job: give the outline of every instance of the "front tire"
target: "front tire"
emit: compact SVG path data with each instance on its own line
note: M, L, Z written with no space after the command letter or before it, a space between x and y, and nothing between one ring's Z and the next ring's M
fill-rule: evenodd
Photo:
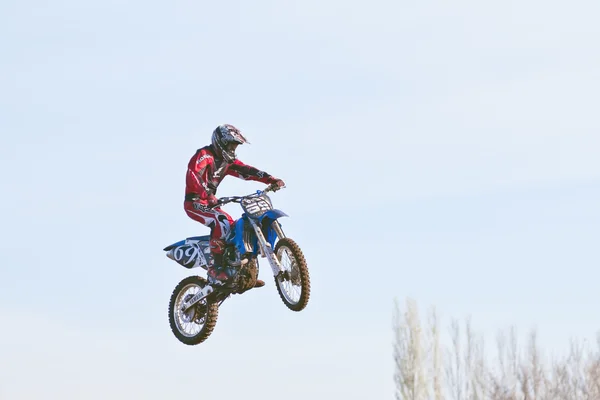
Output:
M208 284L204 278L197 276L191 276L182 280L175 288L171 296L169 304L169 321L172 332L179 341L187 345L196 345L206 340L212 332L216 324L218 315L218 304L210 302L210 300L204 299L195 304L190 310L184 312L182 308L183 303L189 299Z
M298 312L304 309L309 301L310 293L310 279L306 261L304 256L299 246L291 238L283 238L277 242L274 252L277 258L284 269L284 273L275 277L275 283L281 299L290 310Z

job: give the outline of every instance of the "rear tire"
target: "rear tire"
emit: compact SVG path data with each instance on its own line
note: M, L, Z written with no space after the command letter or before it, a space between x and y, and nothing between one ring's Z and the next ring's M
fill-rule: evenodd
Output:
M188 300L196 293L208 284L204 278L197 276L191 276L182 280L175 288L171 296L169 304L169 321L172 332L179 341L187 345L196 345L206 340L212 332L216 324L218 316L218 304L212 302L206 299L202 300L197 303L185 314L182 309L182 302Z
M291 238L283 238L277 242L274 252L285 271L283 276L275 277L275 283L279 294L282 301L290 310L298 312L304 309L309 301L310 293L310 279L306 261L304 256L299 246ZM299 296L294 296L295 292L294 287L297 287L301 290ZM286 258L289 262L289 266L286 265Z

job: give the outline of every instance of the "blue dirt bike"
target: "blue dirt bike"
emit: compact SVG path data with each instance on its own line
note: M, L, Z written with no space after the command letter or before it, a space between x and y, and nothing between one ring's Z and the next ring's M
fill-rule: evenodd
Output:
M171 296L169 306L169 321L172 332L178 340L187 345L196 345L206 340L212 332L216 324L220 305L232 294L240 294L254 287L259 273L258 257L266 258L270 265L274 276L275 283L281 299L288 308L294 311L301 311L306 307L310 294L310 279L305 258L299 246L291 239L285 236L278 218L288 215L274 208L267 192L277 190L276 186L270 185L265 190L244 196L225 197L220 199L215 207L234 202L239 203L244 211L242 215L233 225L230 233L226 240L226 247L224 253L224 266L232 272L231 277L224 286L210 285L204 277L195 275L183 279L175 288ZM213 262L209 246L210 235L187 238L164 248L168 257L188 269L199 268L206 270Z

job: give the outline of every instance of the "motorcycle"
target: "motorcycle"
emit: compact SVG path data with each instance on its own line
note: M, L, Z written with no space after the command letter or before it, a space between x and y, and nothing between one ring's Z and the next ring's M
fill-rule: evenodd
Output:
M227 239L223 257L224 267L228 269L230 278L224 285L211 285L203 276L193 275L180 281L172 293L169 303L169 322L172 332L179 341L187 345L197 345L206 340L215 329L220 305L233 294L241 294L255 287L259 272L258 258L266 258L272 270L277 290L282 301L290 310L298 312L306 308L310 295L310 279L306 261L301 249L295 241L284 234L279 218L289 216L282 211L274 208L268 192L277 190L277 186L271 185L265 189L243 196L221 197L213 208L234 202L240 204L244 214L233 224ZM209 245L210 235L188 237L165 247L166 256L188 269L200 268L207 270L213 261Z

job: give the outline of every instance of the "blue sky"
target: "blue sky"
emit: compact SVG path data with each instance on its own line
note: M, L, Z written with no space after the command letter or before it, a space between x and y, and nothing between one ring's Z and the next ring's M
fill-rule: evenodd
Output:
M445 318L471 315L475 328L488 336L513 323L522 330L538 327L544 348L562 350L570 337L592 337L600 326L598 281L600 222L600 124L597 117L600 90L599 5L593 1L545 2L534 0L487 2L297 1L216 2L6 1L0 5L0 178L2 184L0 246L0 399L160 399L204 393L205 397L280 399L326 398L393 399L391 340L392 301L411 296L423 307L435 305ZM289 214L283 229L303 247L311 272L313 292L307 310L292 314L280 301L267 267L260 272L267 286L226 301L212 337L199 347L178 344L168 328L167 307L172 288L189 273L164 256L161 248L185 237L209 232L186 216L182 208L185 167L196 149L206 144L215 125L230 122L242 129L252 144L239 148L239 158L284 179L289 187L273 195L274 204ZM262 186L229 178L220 188L220 195L246 194ZM241 212L234 205L226 208L235 217Z

